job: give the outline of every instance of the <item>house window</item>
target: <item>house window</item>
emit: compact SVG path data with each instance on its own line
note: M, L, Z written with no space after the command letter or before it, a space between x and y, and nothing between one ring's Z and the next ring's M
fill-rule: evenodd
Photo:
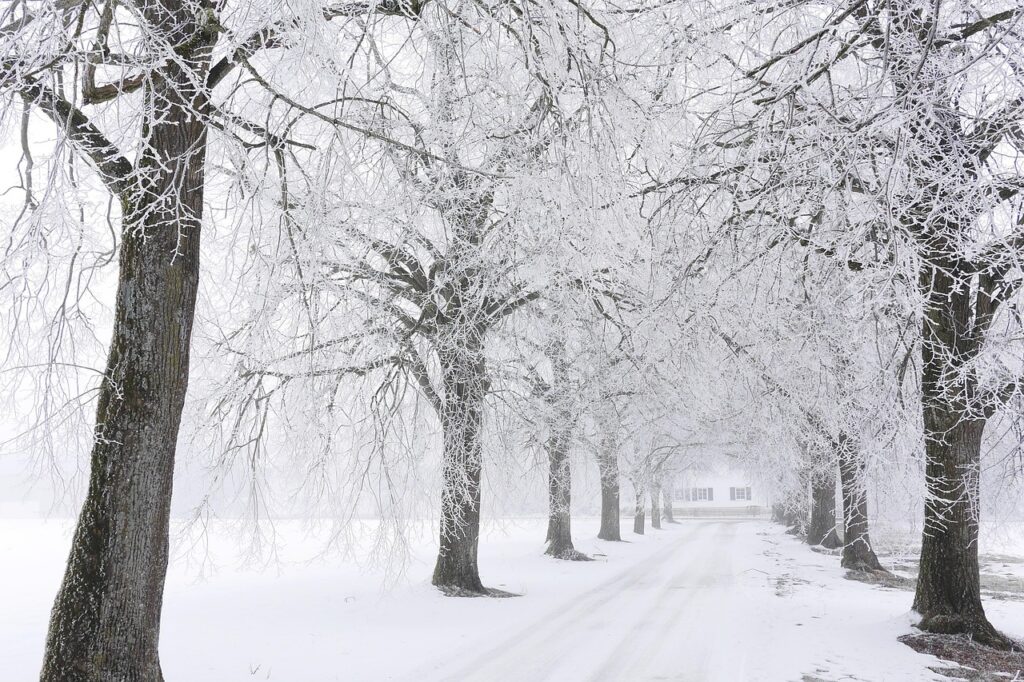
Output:
M713 488L691 488L688 492L687 501L713 501Z
M736 501L737 500L744 500L748 501L752 500L751 491L751 487L730 487L730 500Z

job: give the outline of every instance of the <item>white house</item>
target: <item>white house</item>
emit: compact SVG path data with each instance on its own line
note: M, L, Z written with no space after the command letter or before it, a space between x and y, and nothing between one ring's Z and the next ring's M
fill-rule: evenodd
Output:
M766 490L752 482L744 472L724 468L700 473L684 472L675 477L672 493L674 509L679 511L682 516L693 515L759 515L767 512L769 504Z

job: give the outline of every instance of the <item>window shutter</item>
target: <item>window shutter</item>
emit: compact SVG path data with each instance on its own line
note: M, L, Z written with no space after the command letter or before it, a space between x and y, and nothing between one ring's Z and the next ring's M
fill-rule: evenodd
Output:
M735 487L731 487L729 488L730 494L730 501L735 501L736 499L736 489Z
M747 501L752 500L751 492L751 488L750 487L746 487L746 497Z
M713 488L709 488L707 489L708 497L708 501L713 501Z

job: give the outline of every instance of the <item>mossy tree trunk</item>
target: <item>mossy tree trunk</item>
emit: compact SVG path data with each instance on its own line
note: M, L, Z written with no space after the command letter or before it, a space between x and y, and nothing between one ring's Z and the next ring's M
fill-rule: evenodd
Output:
M76 526L66 570L51 614L41 678L45 682L116 680L153 682L162 680L158 646L163 589L168 558L168 529L176 443L188 381L190 343L199 278L200 234L203 208L208 102L204 81L215 33L200 25L193 3L175 0L141 4L140 13L152 30L179 48L178 56L151 72L142 95L146 110L139 173L121 195L123 225L113 332L104 378L100 387L87 495Z

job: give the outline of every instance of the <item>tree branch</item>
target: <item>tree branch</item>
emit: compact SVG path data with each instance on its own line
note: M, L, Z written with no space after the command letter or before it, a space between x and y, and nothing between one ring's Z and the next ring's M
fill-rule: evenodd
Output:
M1006 21L1015 19L1024 16L1024 9L1019 8L1004 11L964 26L959 33L946 36L935 41L934 47L942 47L955 42L962 41L978 33L986 30Z
M223 58L213 65L207 77L207 86L212 89L238 66L245 62L261 50L283 47L286 30L299 26L298 22L294 20L285 22L278 22L253 33L236 48L230 55ZM323 11L323 18L328 21L340 17L354 17L373 13L389 16L395 16L413 19L418 18L424 7L431 0L382 0L378 2L353 2L337 4L326 7Z
M90 120L83 112L45 86L33 81L20 85L20 93L25 100L34 104L62 129L67 138L86 156L93 162L101 179L111 192L123 200L129 200L135 189L133 165L120 151Z

